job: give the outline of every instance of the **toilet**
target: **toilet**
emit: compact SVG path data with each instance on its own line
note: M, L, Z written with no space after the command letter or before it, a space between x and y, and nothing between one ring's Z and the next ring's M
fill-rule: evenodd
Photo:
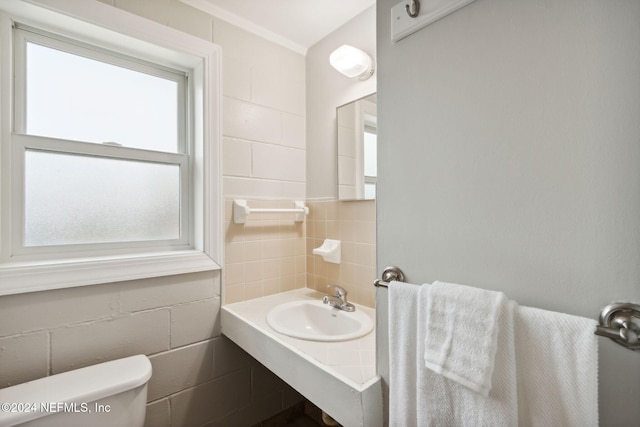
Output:
M0 390L0 427L16 426L33 427L143 427L145 418L147 394L147 385L152 373L151 363L145 355L136 355L62 373L6 388Z

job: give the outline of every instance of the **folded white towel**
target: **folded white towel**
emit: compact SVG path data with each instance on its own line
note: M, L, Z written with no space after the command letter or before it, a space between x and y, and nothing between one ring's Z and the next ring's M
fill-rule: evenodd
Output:
M395 426L409 426L476 427L480 426L507 427L517 426L518 418L518 410L516 376L516 365L514 345L513 315L516 303L506 300L501 306L500 312L496 317L499 328L497 339L491 391L485 396L456 381L438 374L426 367L424 363L419 363L417 382L418 402L417 411L417 424L389 424ZM423 286L420 292L418 319L418 337L424 337L428 328L426 307L431 305L429 296L431 287ZM424 362L425 340L420 338L417 351L418 355L418 362Z
M598 365L597 340L594 332L596 320L522 306L517 309L515 318L516 336L516 354L518 362L518 389L520 409L520 427L537 426L556 426L577 427L598 425L598 382L597 377Z
M389 387L389 425L395 427L408 426L418 426L417 417L418 409L416 383L419 372L419 365L416 357L418 349L417 328L418 293L421 287L416 285L399 282L390 282L389 287Z
M492 386L492 379L499 326L498 319L503 308L507 301L503 293L448 283L436 282L428 288L425 348L424 358L426 367L469 388L487 397Z

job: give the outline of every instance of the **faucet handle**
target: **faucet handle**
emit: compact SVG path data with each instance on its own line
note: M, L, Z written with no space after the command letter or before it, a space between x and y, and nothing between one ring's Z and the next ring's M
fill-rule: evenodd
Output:
M346 297L346 295L349 293L343 287L336 285L327 285L327 288L334 289L337 297L341 298Z

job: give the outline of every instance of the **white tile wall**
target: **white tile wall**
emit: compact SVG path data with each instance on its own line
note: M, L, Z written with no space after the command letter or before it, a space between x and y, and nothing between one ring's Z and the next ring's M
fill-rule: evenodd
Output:
M221 414L221 417L233 413L251 402L251 370L240 370L204 383L192 388L187 389L172 396L171 403L171 425L183 427L199 427L212 420L211 414Z
M138 354L152 354L170 349L169 331L170 311L166 308L160 308L155 310L140 312L106 320L91 321L84 323L57 328L51 332L51 370L53 374L62 372L106 361ZM79 351L80 344L90 351Z
M282 113L281 117L282 119L282 145L294 148L302 149L306 149L305 138L305 120L303 116L292 114Z
M48 332L37 332L30 334L0 338L0 388L14 384L25 382L33 379L43 377L48 375L48 365L50 341Z
M220 298L208 299L176 305L171 307L171 323L170 327L171 339L171 346L176 347L199 341L207 340L220 335L220 324L218 315L220 308Z
M257 104L265 106L281 111L297 114L303 114L305 109L304 82L296 81L291 81L283 72L284 70L280 69L273 71L267 67L254 66L251 70L251 101Z
M213 341L209 340L180 348L176 350L172 350L151 356L152 368L154 372L164 372L166 375L152 377L148 385L148 399L152 401L171 395L176 390L184 390L203 382L213 379Z
M224 160L223 165L223 174L226 176L232 176L249 177L252 173L252 164L251 143L240 139L224 137L223 140L223 152L222 152Z
M304 182L305 178L305 154L304 150L265 144L254 144L252 152L253 176L268 179L285 181Z
M259 142L278 143L281 139L280 112L270 108L227 97L223 97L223 132L226 136Z
M138 281L136 287L121 287L120 292L120 310L126 312L132 312L194 301L219 297L220 293L219 290L212 286L210 275L204 274L183 275L182 280L178 280L173 276L169 276Z
M293 200L304 200L305 190L305 186L304 182L295 182L268 180L263 179L225 176L223 179L223 186L225 195L237 198L247 198L249 194L260 193L264 195L267 194L276 199L280 200L284 199Z
M46 328L50 329L80 322L90 319L97 319L110 318L118 312L119 301L118 292L107 286L98 288L85 287L59 290L55 292L40 292L0 297L0 336L6 336L40 330Z
M223 61L222 67L224 82L222 89L222 95L240 100L249 101L251 100L251 69L250 65L232 57L225 57Z
M168 397L163 399L157 400L147 405L147 409L145 421L145 427L171 427L170 420L170 402Z

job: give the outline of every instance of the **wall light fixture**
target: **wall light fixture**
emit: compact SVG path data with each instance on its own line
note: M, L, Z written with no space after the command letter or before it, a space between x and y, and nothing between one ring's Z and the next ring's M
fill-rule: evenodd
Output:
M374 72L374 67L372 58L366 53L359 49L348 45L343 45L331 53L329 60L331 65L342 74L350 78L358 77L361 80L365 80L372 76Z

